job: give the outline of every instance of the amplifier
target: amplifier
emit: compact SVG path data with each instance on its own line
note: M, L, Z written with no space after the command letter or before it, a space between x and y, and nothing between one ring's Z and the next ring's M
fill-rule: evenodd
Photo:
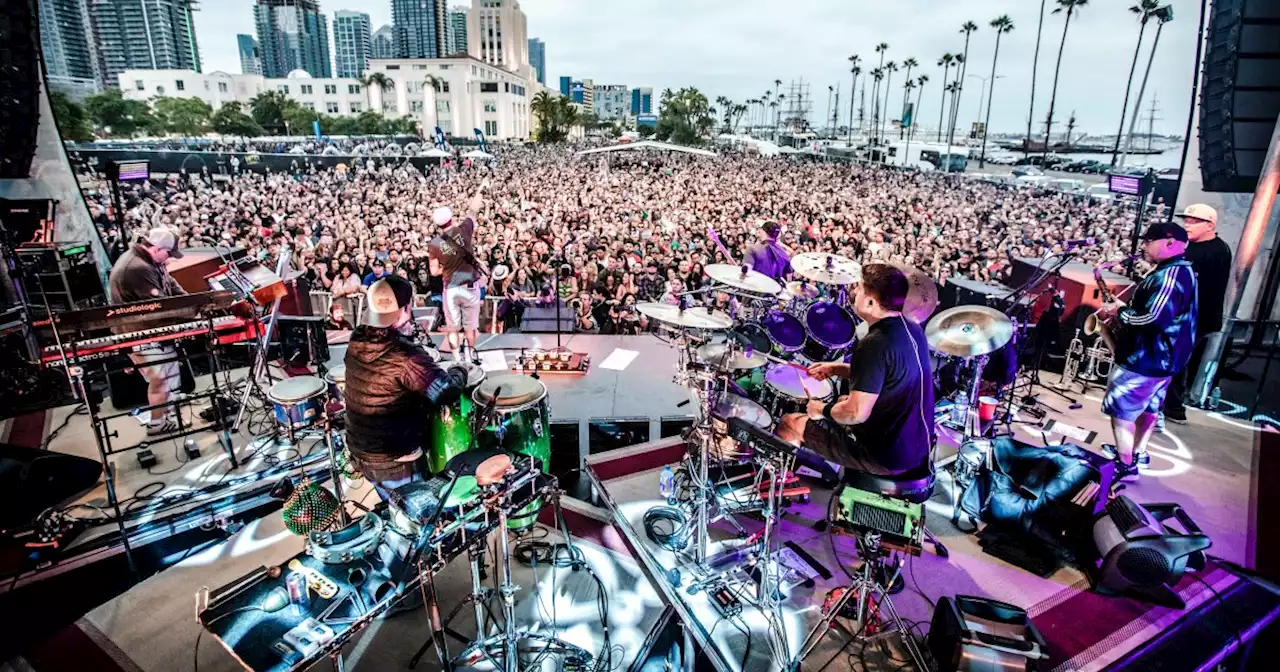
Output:
M831 521L832 525L853 533L874 532L882 535L882 542L888 546L911 552L918 555L921 551L924 529L924 505L886 497L879 494L845 486L839 493L836 511Z

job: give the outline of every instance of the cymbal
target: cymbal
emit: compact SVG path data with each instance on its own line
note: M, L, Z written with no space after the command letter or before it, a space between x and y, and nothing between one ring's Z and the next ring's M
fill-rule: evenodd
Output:
M686 328L715 330L726 329L732 326L732 319L724 313L714 312L705 307L692 307L682 310L677 306L659 303L648 302L635 304L636 310L647 317L672 325Z
M781 291L781 286L774 280L763 274L742 266L727 264L710 264L705 267L705 274L720 283L755 293L775 295Z
M941 354L965 358L988 354L1002 347L1010 341L1013 335L1013 325L1009 318L999 311L985 306L967 305L952 308L939 313L928 322L925 332L931 349Z
M700 359L721 370L744 370L758 368L767 364L768 360L764 354L753 350L749 354L735 343L732 349L728 343L709 343L698 348L697 353Z
M791 267L796 274L815 282L838 285L847 285L859 281L861 277L861 264L843 256L823 253L801 253L791 259Z
M818 298L819 290L817 286L804 281L798 281L794 280L786 283L784 290L781 294L783 298L798 298L810 300Z
M902 313L918 323L923 323L927 321L937 307L939 301L937 287L933 281L925 272L904 263L895 263L890 264L905 274L909 282L909 289Z
M762 406L751 400L733 393L725 393L711 411L711 416L717 419L727 421L732 418L740 418L757 427L766 428L771 424L771 416Z

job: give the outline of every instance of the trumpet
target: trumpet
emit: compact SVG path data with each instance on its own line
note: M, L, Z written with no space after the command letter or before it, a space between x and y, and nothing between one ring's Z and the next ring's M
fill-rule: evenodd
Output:
M1068 346L1065 357L1062 375L1060 381L1054 386L1060 390L1066 390L1071 388L1079 371L1079 366L1085 354L1085 348L1080 337L1082 331L1076 330L1075 336Z

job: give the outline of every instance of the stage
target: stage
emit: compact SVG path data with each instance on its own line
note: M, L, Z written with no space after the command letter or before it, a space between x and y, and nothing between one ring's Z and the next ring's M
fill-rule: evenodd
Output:
M718 619L705 594L673 588L664 572L672 566L670 554L649 542L637 520L658 498L657 480L663 466L677 462L684 451L681 439L664 430L665 424L692 414L687 390L671 382L677 354L653 336L574 336L564 343L593 357L588 375L544 374L553 423L575 431L553 435L557 471L583 464L598 488L581 500L564 499L569 529L608 589L612 640L628 666L667 607L687 617L712 666L723 670L754 669L773 669L763 620L745 613L749 636ZM1189 613L1090 592L1085 575L1067 566L1043 578L984 553L976 539L950 525L950 480L944 475L927 507L928 527L950 551L949 559L938 558L930 544L906 566L906 590L891 598L903 616L927 629L932 600L955 594L986 596L1026 608L1050 644L1050 670L1094 670L1121 661ZM301 540L283 531L279 516L272 512L93 609L67 632L22 651L35 670L58 669L59 658L107 660L123 671L186 669L200 629L193 618L194 595L202 586L217 587L260 565L270 565L299 552ZM1151 469L1124 491L1138 502L1180 502L1214 542L1210 554L1250 567L1255 556L1251 501L1256 495L1257 427L1225 414L1191 410L1189 425L1174 425L1153 440ZM794 543L813 555L833 576L810 589L798 589L787 602L789 648L794 653L827 590L843 583L857 561L851 540L813 529L824 516L830 493L812 481L813 499L788 509L779 526L781 541ZM565 570L519 568L517 608L541 628L557 622L560 635L597 654L600 628L594 584ZM346 652L350 669L402 669L427 632L420 610L377 623ZM163 459L152 475L128 458L117 460L123 498L158 478L173 488L187 487L226 472L225 456L206 447L200 459L167 475L177 464L168 449L157 449ZM1050 419L1099 434L1089 449L1097 450L1111 435L1099 410L1100 390L1074 395L1083 406L1075 411L1054 394L1040 392ZM1229 600L1251 586L1218 564L1178 586L1192 609L1218 599ZM84 416L72 414L49 448L90 457L96 453ZM485 337L481 350L501 350L510 365L524 348L554 347L555 335L510 334ZM464 562L454 561L438 579L442 606L446 611L469 590ZM205 633L198 652L199 670L236 670L240 665ZM817 669L845 645L847 632L833 629L806 662L804 669ZM646 427L626 435L631 445L616 447L595 428L622 420ZM1039 423L1015 422L1018 439L1039 445L1063 437L1038 431ZM857 669L859 648L851 646L829 664L832 670ZM617 348L638 353L621 371L600 367ZM872 649L864 655L870 669L896 670L901 664ZM946 431L938 455L945 467L956 451L955 435ZM46 432L68 418L69 407L45 419ZM243 473L264 473L273 459L242 466ZM243 432L236 443L239 455L254 454ZM351 496L368 501L377 496L357 484ZM1264 625L1275 614L1263 609L1251 622ZM731 531L717 524L714 535L724 540ZM422 667L438 669L430 654ZM101 499L101 489L81 501ZM741 518L750 531L759 523ZM544 526L536 534L557 535Z

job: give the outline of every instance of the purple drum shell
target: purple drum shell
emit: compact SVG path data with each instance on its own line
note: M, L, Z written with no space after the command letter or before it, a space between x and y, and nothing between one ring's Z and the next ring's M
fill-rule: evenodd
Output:
M848 311L834 303L823 301L812 304L805 312L805 323L809 336L819 343L830 348L843 348L854 341L856 325L852 316Z
M806 337L804 325L795 317L782 311L772 311L762 320L762 324L774 344L784 352L792 352L803 347Z

